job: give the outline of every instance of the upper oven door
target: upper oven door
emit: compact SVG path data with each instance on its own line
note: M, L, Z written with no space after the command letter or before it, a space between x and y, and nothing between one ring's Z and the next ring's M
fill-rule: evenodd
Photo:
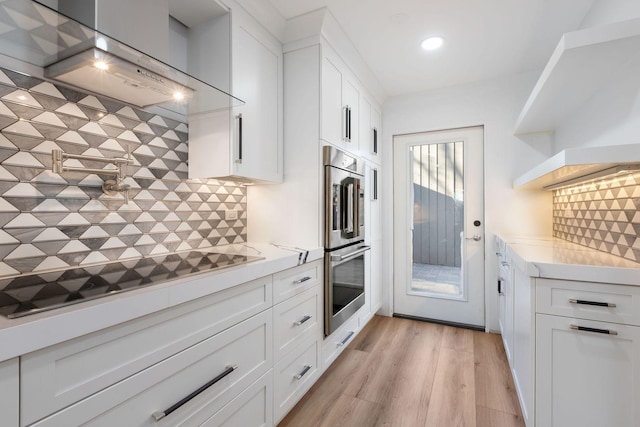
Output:
M332 249L363 240L363 198L364 190L362 176L331 166L325 166L325 222L326 226L325 235L325 248Z

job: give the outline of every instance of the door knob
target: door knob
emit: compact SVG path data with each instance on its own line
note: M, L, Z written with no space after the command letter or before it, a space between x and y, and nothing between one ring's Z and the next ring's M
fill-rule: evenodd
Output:
M470 240L479 241L482 239L482 236L478 234L476 234L471 237L467 237L466 240Z

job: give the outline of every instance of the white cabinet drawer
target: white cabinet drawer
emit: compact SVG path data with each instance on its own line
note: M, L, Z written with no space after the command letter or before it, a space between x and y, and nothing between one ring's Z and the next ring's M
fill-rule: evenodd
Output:
M274 359L276 362L293 349L303 337L310 335L317 339L320 337L320 320L321 306L320 285L315 287L293 297L275 306L273 310L274 320Z
M21 425L27 425L99 391L203 340L271 306L271 277L267 276L173 308L66 342L23 356L21 360Z
M237 395L267 372L272 367L272 312L268 310L189 348L90 397L60 411L36 424L37 427L82 425L95 426L170 426L199 424L217 412ZM235 364L237 368L169 414L157 423L152 414L168 409Z
M322 273L323 263L321 259L312 263L306 264L296 267L274 274L273 278L274 288L274 304L281 302L295 295L313 287L322 282L323 275Z
M200 425L203 427L248 427L273 426L273 410L272 406L273 392L273 371L271 370L244 391L213 416Z
M540 313L551 314L563 316L633 325L640 325L640 287L609 284L541 279L537 281L536 298L536 311Z
M305 339L304 344L289 354L275 366L274 370L275 376L274 386L275 390L274 395L275 418L277 422L286 415L315 382L320 375L321 371L319 368L319 341L316 339Z
M322 371L326 370L341 353L346 347L355 337L359 330L359 319L357 315L355 315L342 325L333 333L324 339L322 346Z

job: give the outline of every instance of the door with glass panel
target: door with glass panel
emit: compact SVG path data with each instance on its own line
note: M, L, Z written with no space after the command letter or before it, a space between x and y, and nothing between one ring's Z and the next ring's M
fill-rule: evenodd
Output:
M481 327L485 324L484 303L484 205L483 182L483 126L394 136L394 314L403 315Z

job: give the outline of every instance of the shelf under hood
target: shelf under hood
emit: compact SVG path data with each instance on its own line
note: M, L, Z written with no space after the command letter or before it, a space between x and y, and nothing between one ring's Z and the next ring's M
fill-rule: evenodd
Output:
M513 184L514 189L535 190L550 190L562 186L590 180L614 174L640 170L640 144L575 148L563 150L532 169L515 180Z
M183 115L197 114L224 109L243 104L243 101L221 90L121 42L105 35L37 2L29 0L15 0L0 4L0 22L4 29L0 42L0 54L43 69L43 77L141 107L156 105ZM93 64L98 60L107 61L107 70L98 70ZM185 96L178 102L171 97L176 90L182 91Z

